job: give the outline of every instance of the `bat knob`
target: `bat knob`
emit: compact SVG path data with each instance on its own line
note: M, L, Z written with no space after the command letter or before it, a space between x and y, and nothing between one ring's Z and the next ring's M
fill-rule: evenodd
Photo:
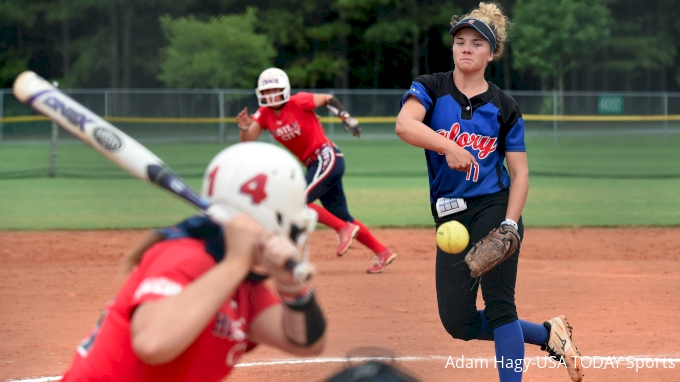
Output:
M293 270L293 276L296 281L300 283L307 283L312 279L316 272L316 267L312 264L308 262L303 262L296 265Z
M208 207L205 211L205 213L212 221L217 223L222 224L229 220L232 216L222 207L214 204Z

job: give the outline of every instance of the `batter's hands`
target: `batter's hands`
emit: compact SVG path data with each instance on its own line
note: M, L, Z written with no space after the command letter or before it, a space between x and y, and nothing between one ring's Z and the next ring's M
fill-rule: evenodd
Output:
M460 171L465 172L469 171L472 165L477 165L476 157L469 152L452 141L451 143L450 150L444 153L446 158L447 164L451 169Z
M251 117L248 113L248 109L246 106L242 111L237 114L236 119L238 128L242 130L248 130L248 129L253 121Z
M260 237L262 249L258 258L259 263L274 280L279 292L291 295L297 294L305 288L305 284L295 280L292 272L285 267L286 261L293 260L297 262L301 261L298 247L288 238L283 235L265 234Z
M225 246L227 255L226 258L230 260L240 261L244 261L250 270L257 262L257 257L260 255L261 243L260 239L265 231L263 227L254 219L249 215L245 213L240 213L223 224L225 232Z

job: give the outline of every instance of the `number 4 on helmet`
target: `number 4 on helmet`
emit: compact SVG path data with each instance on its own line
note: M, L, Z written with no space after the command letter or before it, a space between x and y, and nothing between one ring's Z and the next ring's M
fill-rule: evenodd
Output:
M209 164L204 176L201 194L209 203L218 205L231 215L246 212L259 222L264 228L274 233L284 234L296 241L300 239L297 234L314 231L316 221L316 212L306 207L306 197L305 192L307 185L302 169L296 159L284 149L268 143L260 142L246 142L233 145L219 153Z

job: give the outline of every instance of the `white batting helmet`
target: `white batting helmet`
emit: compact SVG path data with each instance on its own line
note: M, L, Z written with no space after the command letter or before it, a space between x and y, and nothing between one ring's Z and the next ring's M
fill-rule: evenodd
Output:
M203 180L201 196L210 202L223 208L232 215L245 211L256 220L266 229L274 233L284 234L300 244L307 236L299 234L312 232L315 227L317 216L315 211L306 207L306 181L302 170L297 160L285 150L272 144L254 141L235 144L223 150L215 156L207 167Z
M261 73L258 79L258 85L256 89L256 94L258 98L258 102L259 106L276 106L287 102L290 98L291 87L288 77L283 70L276 68L269 68ZM268 89L281 89L281 91L273 94L263 95L262 91ZM283 100L275 100L279 96L283 96Z

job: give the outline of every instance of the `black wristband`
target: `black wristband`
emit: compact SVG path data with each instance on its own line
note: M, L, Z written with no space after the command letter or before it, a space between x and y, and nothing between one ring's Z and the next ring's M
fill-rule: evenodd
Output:
M345 112L343 105L334 97L332 97L329 101L328 99L327 105L329 105L336 109L337 110L337 114L335 114L339 116L344 110Z
M289 338L290 341L302 346L309 347L319 340L323 335L325 331L326 325L325 319L321 310L316 301L313 293L311 293L311 297L303 304L292 304L284 303L287 308L297 312L300 312L304 314L306 327L306 343L299 343Z

